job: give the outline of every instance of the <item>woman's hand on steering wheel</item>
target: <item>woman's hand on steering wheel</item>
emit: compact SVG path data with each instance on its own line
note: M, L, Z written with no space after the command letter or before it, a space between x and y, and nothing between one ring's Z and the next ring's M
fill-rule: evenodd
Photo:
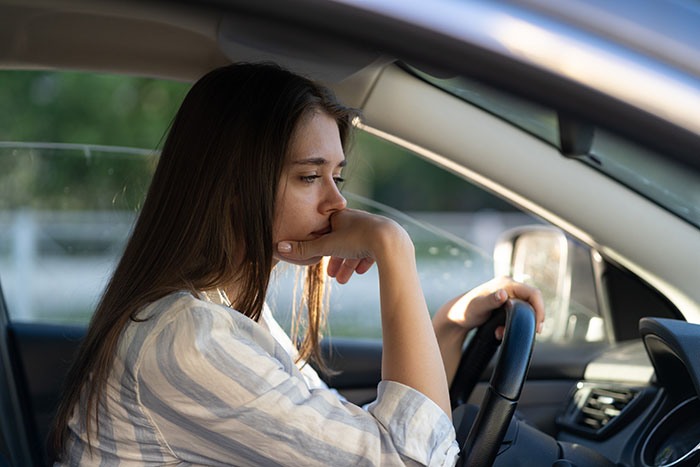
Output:
M444 319L446 324L460 327L468 331L481 325L491 316L491 312L501 306L510 298L516 298L530 303L535 312L537 325L537 333L541 332L545 315L542 295L538 289L516 281L509 277L504 276L493 279L449 301L441 307L436 316ZM496 338L502 339L504 327L500 326L495 332Z
M433 319L433 326L439 345L448 382L451 385L462 355L462 349L465 337L468 332L486 322L494 310L498 309L510 298L516 298L528 302L535 312L537 332L541 332L545 314L542 296L538 289L515 281L511 277L503 276L491 280L447 302L438 310ZM502 340L505 327L499 326L494 333L496 338Z

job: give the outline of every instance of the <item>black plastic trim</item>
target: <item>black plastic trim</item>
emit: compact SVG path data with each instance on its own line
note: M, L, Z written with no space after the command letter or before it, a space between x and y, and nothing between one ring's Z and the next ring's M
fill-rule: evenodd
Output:
M632 387L616 384L600 383L580 382L570 397L570 402L563 414L558 417L555 422L560 428L592 440L603 440L609 438L634 420L650 402L654 400L658 392L658 387ZM575 395L577 391L587 390L598 388L616 390L633 390L636 394L619 414L604 426L597 430L583 426L578 421L581 415L581 410L577 405Z
M654 368L659 384L667 388L669 394L681 397L695 395L700 395L700 351L700 325L688 323L684 321L659 318L645 318L639 321L639 331L643 338L646 349Z

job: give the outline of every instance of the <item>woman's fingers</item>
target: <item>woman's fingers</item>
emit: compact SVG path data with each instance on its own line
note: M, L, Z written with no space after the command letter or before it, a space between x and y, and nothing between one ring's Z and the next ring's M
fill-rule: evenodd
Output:
M369 270L375 262L372 258L365 258L361 260L359 264L355 270L355 272L359 274L363 274Z
M329 218L331 231L312 240L284 240L277 243L277 250L280 257L286 260L299 261L319 258L325 256L353 259L376 258L376 253L381 253L385 251L388 245L394 246L401 245L408 251L408 245L412 248L408 235L400 225L385 217L351 209L344 209L335 213Z
M479 326L487 321L493 311L505 303L509 296L507 292L503 289L499 289L489 293L484 293L471 297L467 305L466 315L464 318L465 324L470 328Z
M444 306L448 307L447 318L452 322L468 329L482 325L491 315L492 311L503 305L508 298L517 298L528 302L532 307L535 313L537 333L541 333L545 314L542 296L538 289L515 281L509 277L503 277L495 278L477 287L466 294L453 300ZM500 327L496 332L496 338L502 338L503 331Z
M511 279L505 287L511 297L527 301L534 308L537 325L537 332L541 334L544 319L545 317L544 303L540 290L522 283L516 282Z
M495 338L499 340L502 340L504 335L505 330L505 326L499 326L494 332Z
M491 311L500 306L508 299L508 293L503 289L498 289L497 291L490 293L478 296L472 299L469 305L470 309L469 312L475 314L476 317L489 316Z
M350 278L361 260L359 259L346 259L342 264L339 269L335 277L338 283L345 284Z
M287 259L300 261L314 259L320 260L324 256L323 251L323 242L324 238L322 237L315 240L307 241L282 241L277 244L277 250L280 255Z
M362 274L368 271L374 263L373 258L345 258L337 256L331 256L327 265L327 274L331 277L335 277L338 282L342 284L346 283L354 273ZM320 243L323 237L316 240L304 242L285 241L278 244L278 250L283 256L292 260L303 260L323 256L324 246Z
M327 272L328 276L332 277L336 277L338 271L343 263L344 259L337 257L331 257L328 262L327 268Z
M342 284L346 283L351 277L353 273L363 274L369 270L375 261L369 258L357 259L346 259L335 257L333 257L328 261L327 272L330 277L335 277L338 282Z

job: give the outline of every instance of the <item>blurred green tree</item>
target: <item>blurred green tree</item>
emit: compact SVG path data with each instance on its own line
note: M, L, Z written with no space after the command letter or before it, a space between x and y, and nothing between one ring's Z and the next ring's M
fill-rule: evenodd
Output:
M0 208L9 209L21 208L75 210L138 209L148 186L164 136L190 84L153 79L115 75L75 72L33 71L5 71L0 71L0 98L4 111L0 113L0 142L60 143L54 147L5 147L0 150ZM109 146L146 149L142 151L124 151L94 146ZM86 145L81 148L67 148L59 144Z
M171 120L191 85L186 83L117 75L75 72L35 71L18 71L2 70L0 74L0 99L4 111L0 113L0 141L41 141L123 146L154 149L158 147Z

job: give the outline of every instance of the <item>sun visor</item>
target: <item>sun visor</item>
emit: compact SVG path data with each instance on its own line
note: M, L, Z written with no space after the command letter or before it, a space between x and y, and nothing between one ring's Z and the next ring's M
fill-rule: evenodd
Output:
M230 15L221 19L217 36L218 45L223 54L232 61L272 61L309 78L327 83L337 83L372 63L381 55L377 52L365 50L339 38L334 38L327 33L297 24L284 23L270 18L263 18L247 15Z

